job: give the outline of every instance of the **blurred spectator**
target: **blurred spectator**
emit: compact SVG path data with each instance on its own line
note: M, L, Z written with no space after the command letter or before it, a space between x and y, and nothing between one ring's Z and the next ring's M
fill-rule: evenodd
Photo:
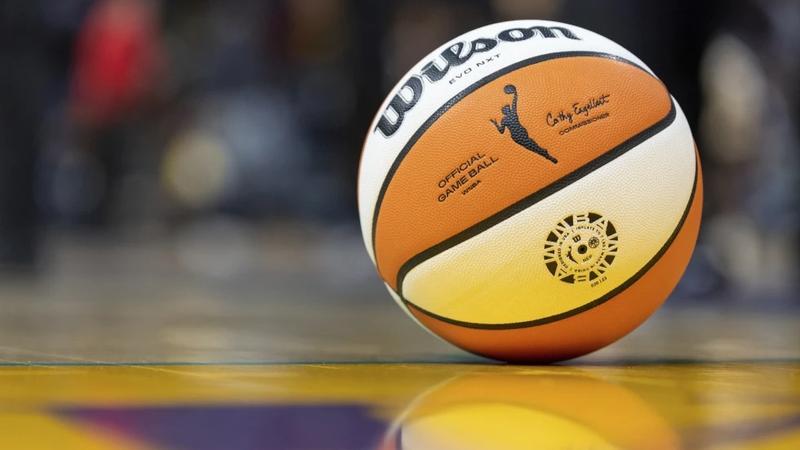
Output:
M103 128L125 120L125 115L136 109L153 90L162 61L162 46L158 32L157 13L154 4L149 0L102 0L94 5L82 26L76 41L72 98L72 110L78 123L88 128Z
M706 50L699 78L703 85L703 107L700 125L700 135L709 167L708 178L710 203L706 210L706 234L712 262L717 270L725 275L733 291L745 298L771 298L796 289L798 284L798 230L800 223L798 212L800 155L798 103L798 81L800 77L800 5L795 1L731 1L721 8L722 24Z
M80 148L88 152L88 158L99 163L100 172L97 176L103 181L94 188L99 190L95 207L90 210L85 218L91 223L102 224L108 221L118 199L120 182L131 169L131 162L136 160L135 153L147 150L133 147L156 126L152 116L144 116L155 92L163 70L163 46L158 19L158 4L151 0L101 0L93 5L79 31L76 42L69 110L76 125Z
M34 198L34 173L41 137L42 120L46 105L51 73L49 54L49 38L47 26L41 13L42 2L33 0L4 0L0 6L0 97L0 266L4 269L30 269L35 261L39 229Z

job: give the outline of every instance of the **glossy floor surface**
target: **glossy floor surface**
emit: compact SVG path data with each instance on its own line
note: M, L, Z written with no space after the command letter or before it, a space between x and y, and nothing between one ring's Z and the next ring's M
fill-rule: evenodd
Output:
M81 450L104 449L178 450L407 449L475 450L506 449L733 449L737 448L800 449L800 363L776 362L760 363L582 365L578 367L519 367L472 364L143 365L104 366L66 365L4 367L0 372L0 448Z
M339 238L311 245L326 252L310 256L284 249L287 239L269 243L271 261L268 270L215 277L177 269L165 245L81 246L56 254L48 269L36 276L2 280L0 292L0 449L118 450L378 450L401 449L452 450L535 449L584 450L607 449L800 449L800 313L795 310L748 306L717 299L690 302L674 299L639 329L616 344L588 356L558 365L531 367L503 365L467 355L429 336L400 312L376 280L358 244Z

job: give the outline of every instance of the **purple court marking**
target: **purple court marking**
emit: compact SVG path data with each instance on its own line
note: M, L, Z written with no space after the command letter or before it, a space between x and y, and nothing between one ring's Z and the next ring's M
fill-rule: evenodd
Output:
M249 405L223 406L206 406L123 407L113 408L66 408L55 411L59 416L74 421L89 423L137 441L170 450L292 450L296 449L343 450L373 450L377 448L387 425L371 415L367 407L358 405Z

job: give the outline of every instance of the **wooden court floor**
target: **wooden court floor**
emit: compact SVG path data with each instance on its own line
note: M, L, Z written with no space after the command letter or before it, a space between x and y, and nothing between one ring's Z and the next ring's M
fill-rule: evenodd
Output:
M385 294L368 267L360 269L362 254L339 253L311 277L303 276L324 257L308 258L271 246L280 259L257 276L247 273L214 279L177 268L163 245L97 249L84 245L57 254L49 268L37 276L5 278L0 285L0 449L121 450L307 450L412 449L443 450L544 449L800 449L800 314L795 310L741 306L718 298L689 302L673 299L642 327L618 343L586 357L553 366L509 366L467 355L431 337L408 320Z

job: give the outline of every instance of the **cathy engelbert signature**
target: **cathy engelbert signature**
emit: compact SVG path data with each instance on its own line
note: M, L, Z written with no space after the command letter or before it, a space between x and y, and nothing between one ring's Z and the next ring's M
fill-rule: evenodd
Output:
M592 110L607 104L610 103L610 94L603 94L596 97L591 97L587 102L577 102L573 103L571 109L567 110L563 109L554 114L552 111L547 113L546 120L547 124L551 127L555 127L566 122L573 125L573 121L581 116L588 117Z

